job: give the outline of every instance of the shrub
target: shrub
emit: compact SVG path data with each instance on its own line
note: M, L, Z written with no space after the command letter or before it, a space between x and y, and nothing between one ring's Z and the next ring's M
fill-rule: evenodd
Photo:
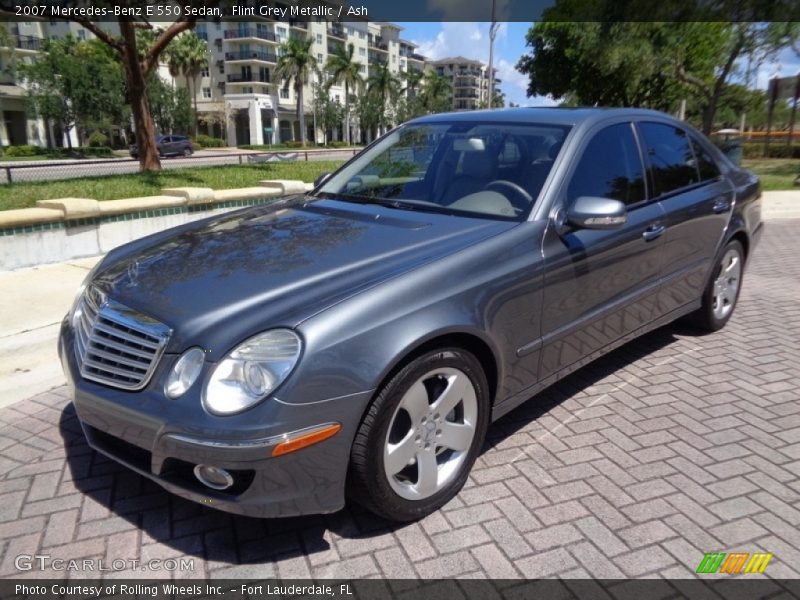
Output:
M287 148L300 148L303 144L299 141L287 141L282 144Z
M9 157L27 157L41 155L45 153L45 149L32 145L19 145L15 146L10 146L5 149L5 155Z
M80 149L79 153L85 156L93 157L98 158L113 158L114 154L111 148L107 146L97 146L95 147L85 147Z
M107 147L108 145L108 136L99 131L94 131L87 137L87 145L92 148Z
M203 148L219 148L226 147L227 143L222 139L203 134L198 134L194 140L194 142L198 147Z
M340 148L347 147L349 144L342 140L336 140L328 142L327 146L331 148Z
M785 141L781 140L777 140L770 143L766 157L769 158L781 158L800 159L800 145L786 146ZM748 142L743 144L743 157L748 159L765 157L765 148L763 140L756 142Z

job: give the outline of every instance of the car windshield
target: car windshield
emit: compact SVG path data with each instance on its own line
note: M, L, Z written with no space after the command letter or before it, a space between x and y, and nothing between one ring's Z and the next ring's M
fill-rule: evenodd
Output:
M316 196L355 202L383 204L400 209L443 212L465 216L519 220L524 219L535 203L568 131L568 127L543 124L518 124L471 122L438 123L404 125L390 133L335 174L317 190Z

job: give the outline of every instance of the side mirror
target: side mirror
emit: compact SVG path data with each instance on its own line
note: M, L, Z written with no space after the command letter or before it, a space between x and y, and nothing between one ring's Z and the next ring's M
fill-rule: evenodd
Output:
M331 175L331 173L329 172L325 172L320 175L315 179L313 184L314 188L318 187L324 183Z
M566 223L578 228L609 230L625 225L627 217L625 204L618 200L605 198L583 196L576 199L566 213Z

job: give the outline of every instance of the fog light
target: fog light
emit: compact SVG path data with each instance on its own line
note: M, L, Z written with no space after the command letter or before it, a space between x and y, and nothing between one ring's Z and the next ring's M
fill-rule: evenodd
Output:
M233 485L233 477L226 470L208 465L199 464L195 466L193 471L196 478L204 485L212 489L219 490L225 490Z

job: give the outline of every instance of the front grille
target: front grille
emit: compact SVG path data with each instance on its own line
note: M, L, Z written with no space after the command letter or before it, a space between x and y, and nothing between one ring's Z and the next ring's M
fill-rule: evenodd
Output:
M166 325L109 299L95 287L90 286L83 295L75 312L72 323L75 334L74 348L80 369L81 376L85 379L127 390L141 389L147 384L163 352L171 332Z

